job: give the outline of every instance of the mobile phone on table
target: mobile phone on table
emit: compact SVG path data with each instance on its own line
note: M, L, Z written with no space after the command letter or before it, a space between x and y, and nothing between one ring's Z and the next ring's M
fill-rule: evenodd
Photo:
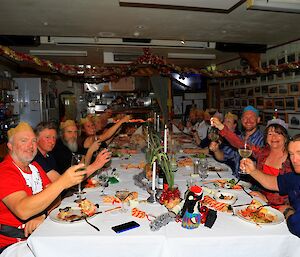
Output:
M140 226L137 222L133 221L129 221L131 222L128 222L118 225L112 227L112 231L113 229L116 233L120 233L131 229L136 228Z

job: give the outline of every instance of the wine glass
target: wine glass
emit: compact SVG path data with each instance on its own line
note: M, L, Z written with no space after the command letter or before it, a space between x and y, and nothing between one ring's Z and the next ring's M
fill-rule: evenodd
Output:
M108 172L106 171L102 171L98 176L99 182L102 188L100 196L106 196L106 194L104 192L105 188L109 186L109 179Z
M245 159L251 156L252 152L251 146L249 144L247 140L244 141L244 146L238 149L239 155L244 159ZM239 174L244 175L246 175L247 174L245 170L239 169Z
M214 142L218 141L219 139L219 131L218 129L214 127L210 127L208 130L208 139L209 139Z
M80 163L84 163L84 155L72 153L71 166L76 165ZM78 192L74 193L77 195L77 199L74 201L78 203L82 201L83 200L82 195L86 192L82 191L81 184L80 182L78 185ZM85 165L84 167L81 168L76 171L81 171L86 169Z
M116 191L116 195L115 196L121 200L122 204L122 206L120 212L124 212L123 213L127 212L127 209L125 209L124 204L125 199L127 198L130 192L127 190L118 190L120 191Z

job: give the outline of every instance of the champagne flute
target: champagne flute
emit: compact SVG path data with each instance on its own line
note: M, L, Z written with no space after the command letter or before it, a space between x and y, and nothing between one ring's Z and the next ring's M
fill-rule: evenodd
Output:
M252 155L252 151L251 147L247 141L247 140L244 141L244 145L243 147L238 149L239 155L244 159L248 158ZM247 175L246 171L241 169L239 169L239 174L243 175Z
M71 166L76 165L80 163L84 163L84 155L72 153ZM74 193L77 195L77 199L74 201L78 203L82 201L83 200L82 195L86 192L82 191L81 184L80 182L78 185L78 192ZM84 167L81 168L76 171L81 171L86 169L85 165Z

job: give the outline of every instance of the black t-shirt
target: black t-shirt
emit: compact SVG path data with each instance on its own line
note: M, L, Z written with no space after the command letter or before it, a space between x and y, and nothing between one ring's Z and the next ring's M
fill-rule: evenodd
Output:
M34 161L35 161L42 167L45 172L48 172L52 170L56 170L57 168L56 161L52 154L51 153L47 153L44 157L38 149L37 154L34 159Z
M54 148L51 152L51 153L54 158L56 162L57 169L56 170L58 173L63 174L71 165L72 155L72 151L63 143L61 139L58 139ZM81 154L86 154L86 152L82 149L80 147L76 153Z

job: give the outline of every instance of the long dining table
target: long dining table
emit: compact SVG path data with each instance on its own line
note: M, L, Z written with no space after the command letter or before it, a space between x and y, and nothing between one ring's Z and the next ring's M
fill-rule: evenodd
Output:
M34 232L26 241L36 257L63 257L70 256L75 257L90 256L131 257L135 256L152 257L210 256L235 257L261 256L266 257L300 256L300 239L289 232L285 220L279 224L258 225L245 221L230 213L218 212L216 221L212 229L201 225L196 229L191 230L182 228L180 222L171 222L157 231L151 231L149 225L150 221L146 218L136 218L131 215L130 206L126 206L128 212L113 211L96 215L88 221L98 227L100 231L98 231L84 221L71 223L56 222L48 217ZM124 164L132 163L136 164L145 160L145 156L142 152L127 158L112 158L111 168L107 169L109 173L115 170L119 177L119 183L109 185L103 192L109 195L114 195L117 190L127 190L139 192L138 200L143 200L149 197L148 192L134 184L133 176L140 173L142 169L132 168L124 169ZM100 194L101 188L86 189L85 197L95 203L99 204L99 210L105 211L121 204L103 203L103 198ZM182 196L187 187L186 185L193 172L192 167L180 167L175 174L175 182L179 187ZM148 203L143 201L136 207L150 216L157 216L167 212L166 208L158 203ZM111 227L130 221L135 221L140 224L140 227L118 234L113 231ZM238 198L236 204L250 203L252 198L242 190L233 190ZM75 195L62 200L61 206L74 206ZM227 167L218 174L223 178L232 178L231 170ZM218 167L224 167L224 164L217 163L212 157L208 157L209 164ZM216 172L210 171L207 181L219 178ZM186 156L182 153L177 153L177 160ZM196 184L202 185L200 179L196 177Z

